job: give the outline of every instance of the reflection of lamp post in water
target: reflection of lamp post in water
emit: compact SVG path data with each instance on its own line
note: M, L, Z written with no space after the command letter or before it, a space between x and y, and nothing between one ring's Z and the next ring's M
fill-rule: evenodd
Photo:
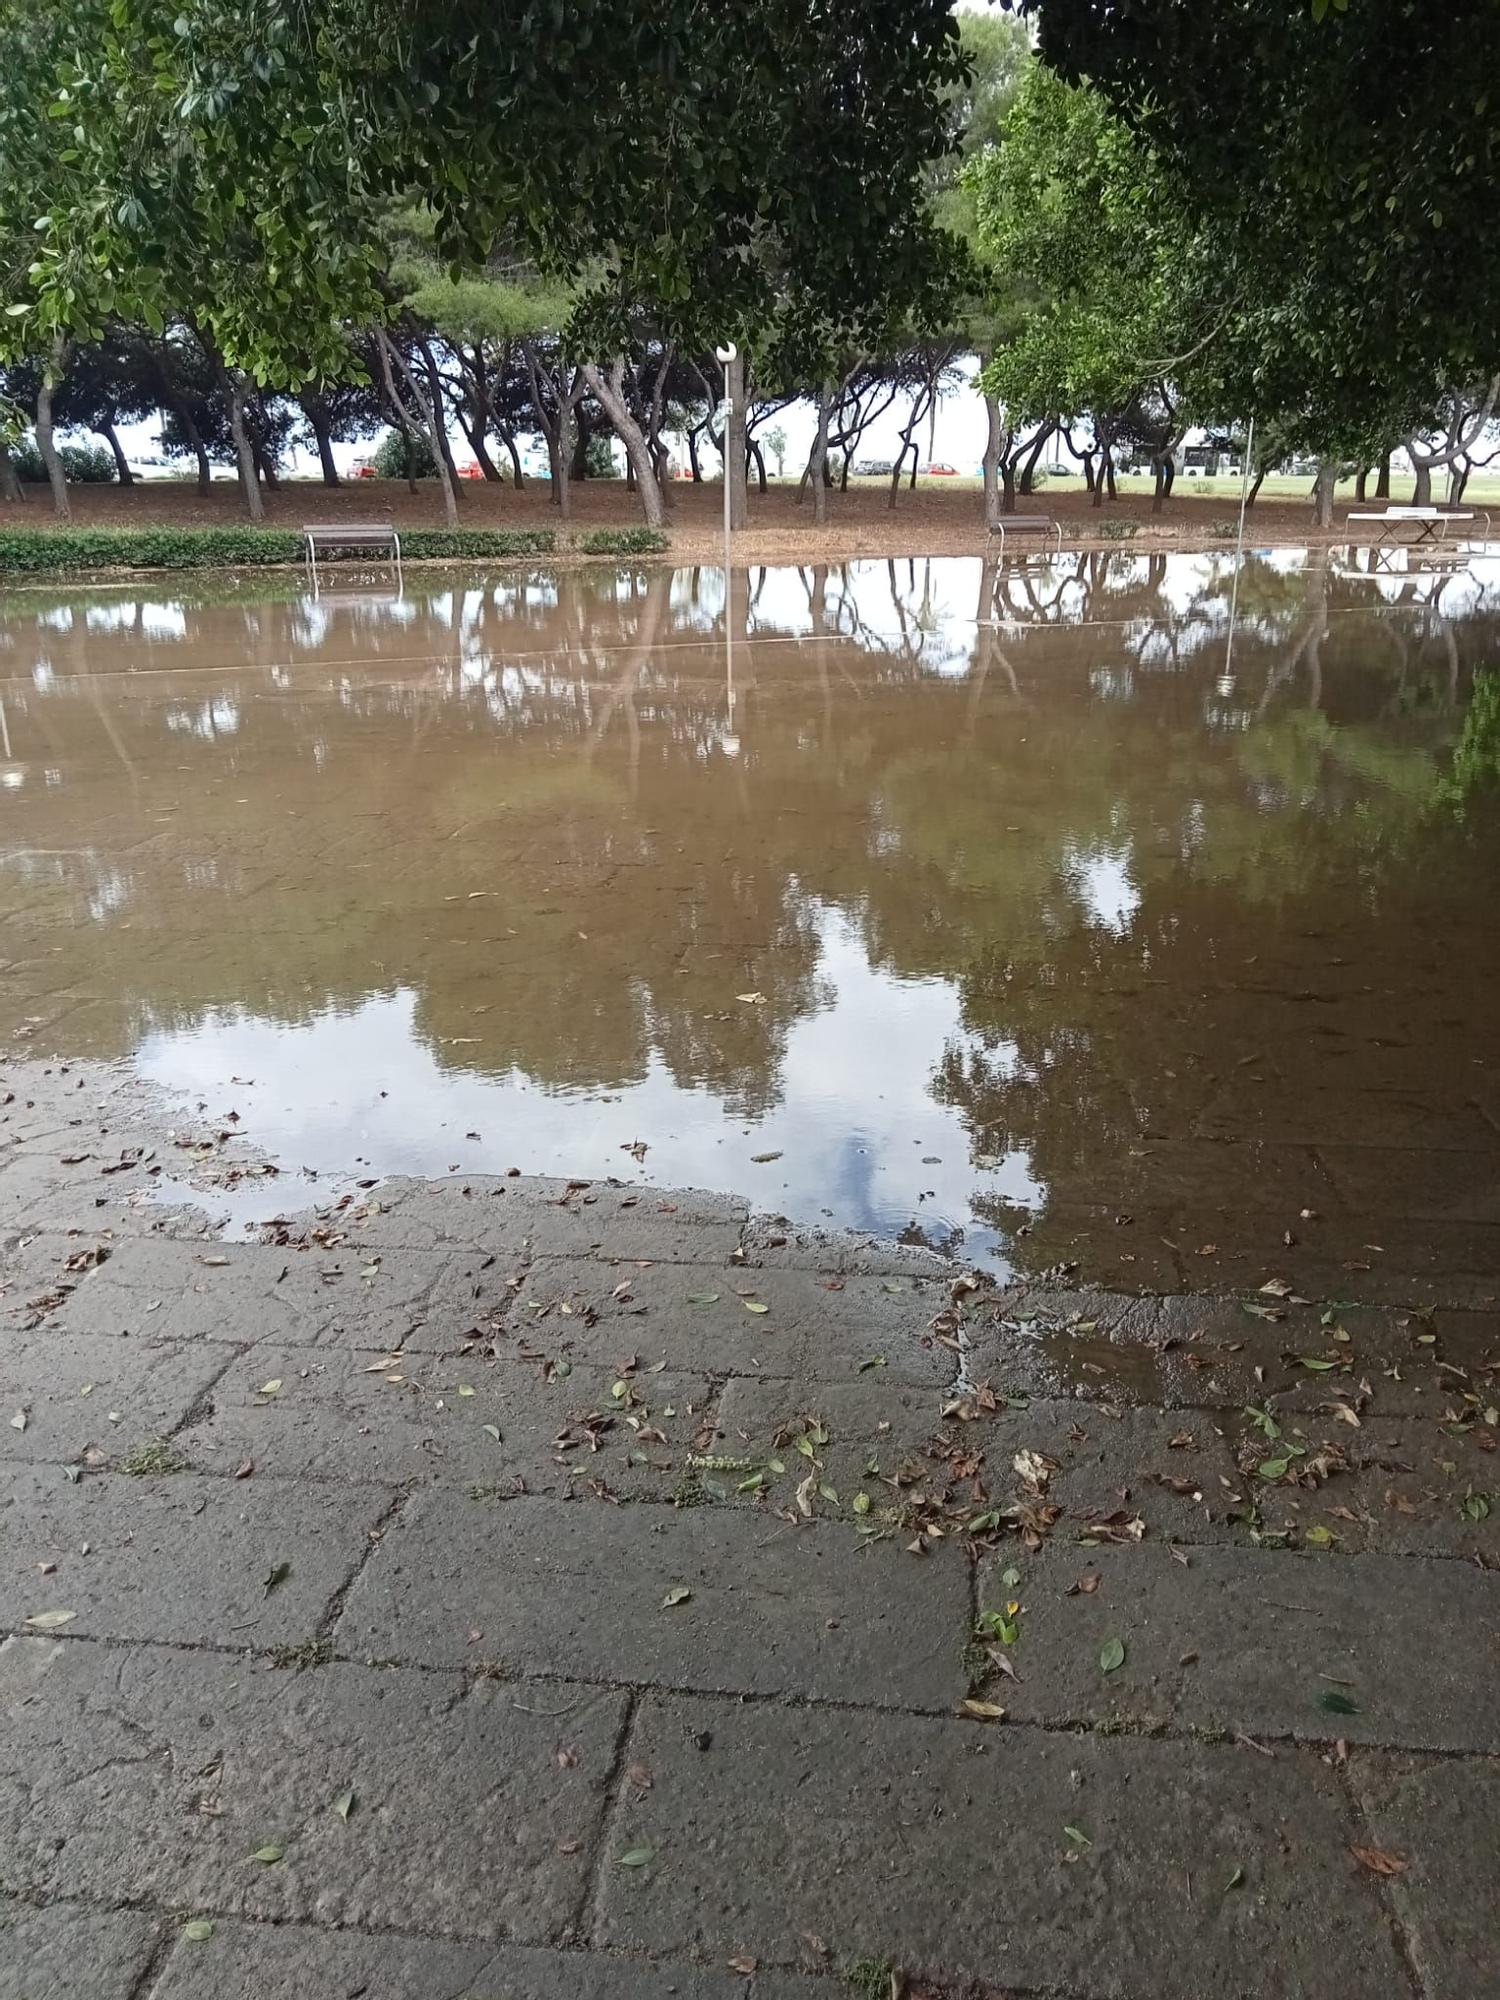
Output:
M724 411L722 420L724 505L724 605L726 668L727 723L722 745L726 755L738 756L741 742L735 730L735 697L732 642L733 584L731 543L732 503L730 460L729 456L733 408L733 395L730 370L738 354L736 343L729 342L716 348L716 357L724 370Z

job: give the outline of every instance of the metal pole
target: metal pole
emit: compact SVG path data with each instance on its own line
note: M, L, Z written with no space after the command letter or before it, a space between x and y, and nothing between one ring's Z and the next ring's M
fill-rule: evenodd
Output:
M716 356L724 370L725 406L723 419L724 559L726 681L729 731L733 733L735 698L733 667L733 646L732 505L730 458L730 437L732 410L731 365L737 357L737 345L730 342L716 348Z

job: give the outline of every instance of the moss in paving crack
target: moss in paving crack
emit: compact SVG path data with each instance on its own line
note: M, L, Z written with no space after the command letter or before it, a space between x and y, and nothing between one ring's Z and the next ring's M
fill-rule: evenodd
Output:
M897 1983L895 1970L887 1959L860 1958L845 1965L842 1972L843 1979L853 1993L860 1996L860 2000L889 2000Z
M692 1474L685 1474L679 1480L672 1494L673 1504L679 1508L692 1507L709 1502L712 1497L701 1480Z
M331 1640L325 1637L311 1637L295 1644L282 1644L271 1649L270 1656L273 1667L280 1669L289 1669L299 1672L323 1666L333 1661L334 1651Z
M165 1476L190 1470L189 1462L174 1450L166 1440L157 1438L137 1445L122 1462L121 1470L127 1474L139 1477Z

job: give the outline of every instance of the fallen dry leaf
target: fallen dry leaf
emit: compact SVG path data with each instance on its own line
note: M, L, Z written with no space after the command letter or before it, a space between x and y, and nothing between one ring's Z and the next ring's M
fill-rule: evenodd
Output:
M1350 1853L1361 1865L1374 1874L1387 1877L1399 1876L1406 1871L1408 1864L1405 1859L1386 1850L1374 1847L1351 1846Z

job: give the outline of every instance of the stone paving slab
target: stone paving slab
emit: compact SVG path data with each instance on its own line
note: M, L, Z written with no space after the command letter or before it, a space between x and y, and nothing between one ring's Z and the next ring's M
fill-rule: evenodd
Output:
M0 1339L0 1458L117 1464L135 1449L165 1436L184 1419L230 1358L223 1349L153 1341L82 1337L61 1338L46 1329Z
M656 1263L602 1266L582 1259L537 1259L526 1271L504 1324L536 1349L580 1354L612 1363L629 1354L712 1375L764 1374L846 1379L881 1357L886 1379L941 1384L954 1378L960 1355L934 1338L931 1322L947 1303L947 1290L906 1277L831 1276L823 1282L802 1272Z
M713 1506L679 1509L537 1499L493 1503L433 1488L415 1496L349 1594L335 1637L344 1656L458 1667L482 1655L514 1672L891 1706L947 1707L964 1691L961 1655L968 1628L968 1578L962 1565L900 1558L890 1545L862 1551L852 1529L818 1521L795 1526L775 1515ZM691 1595L673 1606L664 1601L681 1588Z
M263 1343L230 1364L214 1385L205 1414L177 1442L195 1468L223 1473L251 1458L258 1472L280 1477L402 1483L432 1479L560 1494L583 1482L601 1481L622 1497L668 1497L688 1472L687 1457L708 1418L710 1387L704 1376L631 1373L579 1363L562 1376L506 1353L499 1361L477 1355L449 1360L408 1351L372 1363L367 1353L323 1348L277 1348Z
M0 2000L128 2000L150 1960L162 1927L160 1920L139 1912L97 1910L65 1902L35 1909L0 1895Z
M259 1647L300 1641L316 1630L335 1594L349 1578L369 1546L368 1536L389 1502L383 1490L364 1487L337 1494L273 1481L228 1482L98 1474L69 1485L55 1466L0 1466L0 1624L15 1630L39 1614L70 1612L67 1635ZM291 1572L268 1590L265 1580L284 1562Z
M755 1215L745 1226L740 1243L747 1263L755 1267L851 1275L902 1276L950 1282L954 1273L954 1261L924 1246L892 1243L855 1232L825 1231L795 1226L782 1216Z
M525 1251L534 1256L591 1255L645 1257L671 1261L706 1262L727 1258L738 1246L749 1205L734 1198L693 1191L667 1191L601 1182L578 1183L534 1177L510 1180L471 1176L440 1182L386 1181L375 1193L380 1209L357 1218L352 1229L359 1243L412 1247L477 1243L498 1254Z
M812 1427L827 1434L816 1453L829 1481L846 1501L862 1490L879 1506L946 1489L973 1500L975 1479L988 1500L1003 1501L1037 1488L1037 1474L1016 1467L1018 1454L1038 1455L1047 1499L1061 1507L1071 1532L1122 1509L1143 1515L1153 1533L1191 1540L1233 1537L1224 1517L1240 1481L1228 1440L1208 1414L1040 1398L987 1413L972 1397L937 1395L871 1375L856 1383L779 1382L737 1377L726 1384L719 1408L719 1450L763 1461L774 1453L796 1479L807 1468L794 1443ZM777 1480L771 1491L783 1498L785 1480Z
M1500 1466L1493 1448L1480 1443L1494 1434L1480 1426L1458 1434L1437 1407L1420 1419L1382 1417L1363 1412L1358 1430L1326 1414L1317 1420L1281 1417L1281 1436L1273 1442L1246 1423L1238 1447L1242 1465L1263 1462L1292 1444L1302 1446L1307 1457L1293 1462L1301 1483L1266 1483L1250 1472L1236 1490L1257 1507L1263 1533L1322 1543L1331 1534L1340 1550L1473 1559L1500 1568Z
M1500 1923L1497 1919L1496 1855L1500 1853L1500 1763L1422 1763L1363 1755L1351 1763L1354 1785L1366 1813L1369 1843L1405 1866L1389 1880L1389 1892L1420 1979L1424 2000L1487 2000L1500 1990Z
M1392 2000L1408 1991L1376 1888L1348 1859L1356 1825L1334 1775L1310 1752L1265 1759L1234 1746L1061 1735L917 1717L888 1718L653 1696L643 1703L625 1755L652 1773L653 1789L617 1808L609 1845L649 1844L656 1856L648 1867L603 1874L593 1933L601 1945L716 1956L739 1951L794 1965L804 1931L826 1939L836 1962L885 1957L927 1975L1123 2000L1275 2000L1328 1992L1330 1967L1346 2000Z
M1375 1403L1386 1414L1423 1413L1464 1385L1500 1381L1500 1318L1473 1311L1421 1313L1357 1306L1288 1303L1272 1297L1130 1299L1095 1293L1063 1293L1054 1301L1031 1289L1015 1306L1008 1295L976 1301L965 1317L969 1373L1005 1392L1132 1401L1170 1407L1240 1408L1269 1401L1310 1411L1368 1380Z
M226 1919L204 1944L178 1943L150 2000L304 2000L309 1993L319 2000L523 2000L842 2000L827 1984L775 1972L750 1978L720 1969L532 1947L461 1945L394 1936L370 1936L289 1925L252 1925Z
M997 1695L1014 1719L1050 1723L1230 1731L1315 1742L1337 1741L1486 1754L1500 1750L1500 1714L1476 1692L1493 1681L1500 1616L1500 1577L1464 1564L1374 1555L1289 1554L1265 1549L1204 1547L1177 1553L1162 1545L1070 1547L1055 1540L1030 1560L1003 1551L985 1566L980 1579L981 1611L1019 1600L1019 1641L1009 1650L1016 1674ZM1111 1672L1101 1665L1104 1646L1116 1637L1124 1644L1125 1663ZM1099 1578L1096 1590L1067 1593L1087 1575ZM1003 1571L1019 1567L1021 1583L1005 1584ZM1325 1705L1352 1702L1354 1713Z
M511 1689L449 1677L332 1665L297 1675L210 1655L150 1647L123 1649L15 1638L0 1646L0 1836L7 1876L19 1892L103 1902L142 1901L169 1911L445 1934L453 1938L552 1942L566 1932L585 1889L625 1701L615 1692L545 1691L519 1700ZM284 1860L268 1865L249 1858L266 1845L284 1846ZM350 1788L355 1796L346 1821L331 1804Z
M398 1347L423 1316L424 1302L450 1261L442 1253L412 1252L390 1260L354 1251L314 1253L263 1246L185 1243L159 1236L122 1242L99 1271L84 1281L47 1322L60 1333L135 1334L247 1344L263 1340L319 1342L385 1350Z

